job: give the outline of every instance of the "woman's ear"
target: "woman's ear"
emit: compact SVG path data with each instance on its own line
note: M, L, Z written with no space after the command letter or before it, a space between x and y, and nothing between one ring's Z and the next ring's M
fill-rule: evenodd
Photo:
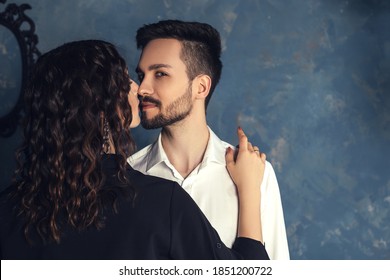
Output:
M208 95L210 91L211 83L212 82L210 76L204 74L200 74L202 75L199 75L194 79L193 86L196 86L193 89L195 93L195 98L198 99L205 99Z

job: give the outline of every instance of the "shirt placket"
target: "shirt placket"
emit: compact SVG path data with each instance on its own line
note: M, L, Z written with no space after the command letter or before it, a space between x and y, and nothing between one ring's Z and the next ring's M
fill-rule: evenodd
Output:
M181 185L185 191L191 195L193 195L193 193L197 177L199 172L200 167L199 165L182 181Z

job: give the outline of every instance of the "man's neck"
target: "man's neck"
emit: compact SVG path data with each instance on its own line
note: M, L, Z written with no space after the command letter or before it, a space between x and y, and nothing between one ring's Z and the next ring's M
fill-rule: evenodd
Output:
M205 120L201 122L187 121L178 123L162 129L161 135L161 139L164 150L170 162L181 175L185 179L201 162L207 147L207 145L209 138L209 130Z

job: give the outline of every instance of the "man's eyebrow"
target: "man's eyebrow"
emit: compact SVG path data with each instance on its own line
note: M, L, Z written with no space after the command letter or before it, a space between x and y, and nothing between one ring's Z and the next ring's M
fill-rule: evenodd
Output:
M172 68L172 66L168 64L152 64L154 65L150 65L148 68L149 72L151 70L155 70L161 68ZM140 73L143 72L138 65L135 70L136 73Z

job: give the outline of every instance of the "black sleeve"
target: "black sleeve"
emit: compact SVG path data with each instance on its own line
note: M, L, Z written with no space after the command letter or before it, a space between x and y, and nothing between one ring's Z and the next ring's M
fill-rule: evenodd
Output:
M170 252L173 259L227 259L269 259L267 252L261 242L248 238L237 238L231 250L224 245L215 229L211 225L200 209L193 200L179 185L175 184L172 192L171 205L171 229Z

